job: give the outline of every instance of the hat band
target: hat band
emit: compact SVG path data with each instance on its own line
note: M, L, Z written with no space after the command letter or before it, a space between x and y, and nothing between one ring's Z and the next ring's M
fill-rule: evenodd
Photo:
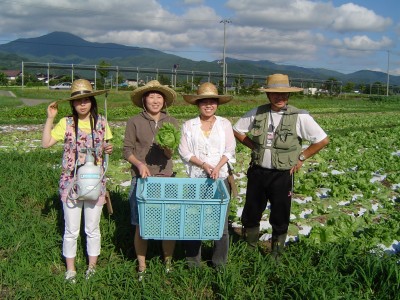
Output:
M92 92L88 90L84 90L82 91L78 91L71 93L71 97L78 95L87 94L92 93Z
M200 96L218 96L218 93L212 92L204 92L196 95Z
M269 88L287 88L291 86L288 84L281 84L277 83L275 84L270 84L266 87Z

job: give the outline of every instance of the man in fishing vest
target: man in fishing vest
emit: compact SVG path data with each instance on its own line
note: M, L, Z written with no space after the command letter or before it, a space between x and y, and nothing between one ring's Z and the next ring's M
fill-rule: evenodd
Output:
M246 200L241 219L244 231L244 238L250 246L256 247L259 239L260 220L269 200L270 204L270 214L269 221L272 227L272 235L271 244L273 257L277 260L283 251L286 240L290 217L290 213L293 184L293 176L302 166L305 160L313 156L329 143L329 139L324 131L307 112L288 105L288 100L291 92L298 92L304 89L290 86L288 75L276 74L267 77L266 82L266 87L259 90L265 92L270 102L251 110L241 117L233 127L235 136L240 142L252 150L250 166L247 173L248 180L246 195ZM309 141L309 146L303 149L302 144L303 140Z

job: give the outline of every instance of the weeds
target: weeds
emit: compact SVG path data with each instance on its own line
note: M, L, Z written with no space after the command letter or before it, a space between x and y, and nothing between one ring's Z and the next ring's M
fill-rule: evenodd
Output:
M304 99L292 99L319 109L318 116L331 135L332 145L309 165L310 171L299 176L297 187L314 192L318 187L329 186L336 194L304 204L293 203L293 213L296 217L291 224L291 231L301 226L298 215L305 208L315 210L309 217L301 221L305 224L315 224L318 218L326 220L321 230L313 229L309 237L288 245L279 264L270 258L268 242L256 251L248 248L235 233L231 232L231 244L228 264L221 274L210 266L212 242L203 242L204 267L197 269L187 269L181 244L177 242L172 273L166 274L160 256L161 250L160 241L150 241L149 246L148 275L142 283L137 281L135 255L133 245L133 229L129 222L129 207L126 190L119 184L130 179L127 166L121 158L123 126L113 128L115 149L108 174L111 178L109 186L115 214L109 216L105 208L101 221L102 250L95 276L86 281L83 275L86 269L85 240L83 233L78 242L77 263L77 284L71 285L64 282L65 265L61 253L61 247L64 224L62 210L57 193L62 147L45 150L40 149L40 126L31 131L2 132L0 139L0 157L2 174L0 184L0 299L295 299L399 299L400 281L399 254L389 255L372 247L383 241L391 241L400 234L398 200L398 190L392 188L393 184L399 183L399 158L390 153L398 149L399 117L397 105L390 113L382 113L390 106L384 106L380 112L370 112L367 119L363 113L342 114L336 112L351 103L308 102ZM33 112L16 109L6 114L14 115L18 122L32 115L36 123L44 121L45 105ZM248 161L248 152L240 147L238 163L234 172L245 172ZM370 170L389 173L384 183L369 183ZM364 192L364 199L341 207L338 202L351 197L353 192ZM340 177L329 174L325 177L314 174L327 173L333 169L346 170L347 175ZM349 110L363 110L372 103L360 101ZM362 217L357 217L361 204L369 208ZM177 107L185 118L194 113ZM380 205L377 213L372 209L376 203ZM245 181L238 181L240 187L245 187ZM238 111L248 109L245 103ZM18 113L24 112L24 116L18 120ZM360 172L348 170L357 166ZM339 186L347 186L344 191ZM366 135L367 128L372 130ZM178 170L183 175L183 168Z

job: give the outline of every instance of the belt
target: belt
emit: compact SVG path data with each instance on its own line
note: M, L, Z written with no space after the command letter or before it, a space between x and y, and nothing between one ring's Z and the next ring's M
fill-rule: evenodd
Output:
M250 168L251 168L264 171L275 172L285 172L290 170L281 170L273 168L265 168L259 165L257 165L253 164Z

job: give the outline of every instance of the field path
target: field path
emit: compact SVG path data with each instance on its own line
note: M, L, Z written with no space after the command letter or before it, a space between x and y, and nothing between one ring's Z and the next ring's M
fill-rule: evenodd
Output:
M34 106L43 103L50 103L51 100L47 99L35 99L23 98L19 98L25 105L30 106ZM0 90L0 95L5 96L17 98L15 94L13 92L9 91Z
M25 105L29 106L33 106L43 103L49 103L52 101L48 99L34 99L24 98L20 98L20 99Z
M0 90L0 94L1 96L16 97L16 96L13 92L9 91Z

